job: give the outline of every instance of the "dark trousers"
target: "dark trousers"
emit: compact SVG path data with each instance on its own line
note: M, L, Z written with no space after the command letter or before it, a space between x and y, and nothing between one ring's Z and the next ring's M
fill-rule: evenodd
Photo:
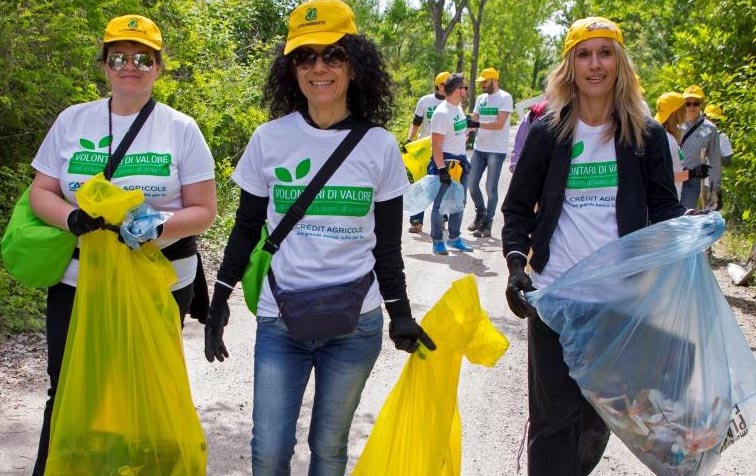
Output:
M577 384L569 375L563 356L558 334L553 331L539 318L530 318L528 325L528 380L530 425L528 439L528 476L587 476L600 461L610 436L609 429L582 395Z
M43 422L38 449L38 454L32 476L43 476L49 449L51 420L56 392L63 359L67 336L70 323L76 288L62 283L49 287L47 297L46 322L48 357L48 363L47 372L50 379L49 398L46 403L43 415ZM192 284L172 293L178 305L182 327L184 322L184 317L188 311L194 293Z

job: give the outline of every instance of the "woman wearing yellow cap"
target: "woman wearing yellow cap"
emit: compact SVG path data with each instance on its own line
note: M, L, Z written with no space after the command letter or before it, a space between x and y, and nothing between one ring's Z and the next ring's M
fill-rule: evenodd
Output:
M505 222L502 233L503 249L510 270L506 296L514 315L528 320L529 362L529 399L528 472L530 476L580 476L589 474L600 460L609 437L609 430L581 393L563 361L559 336L545 324L524 297L524 292L547 286L587 255L626 234L652 223L683 215L686 211L678 202L673 180L672 163L665 132L658 123L646 117L639 83L624 47L622 32L614 22L599 16L577 20L568 30L561 64L550 74L546 91L549 107L548 116L532 125L513 176L503 207ZM524 272L530 251L531 277Z
M314 369L315 393L308 441L311 452L309 476L342 476L346 468L349 429L364 386L380 352L383 326L382 301L391 319L389 335L398 349L414 352L421 342L431 350L436 347L413 318L407 294L401 251L402 196L409 184L396 140L384 127L392 115L391 81L379 52L371 41L357 32L352 10L340 0L316 0L303 3L292 11L286 44L276 52L264 89L264 100L269 104L271 121L256 129L232 177L242 190L239 208L218 274L206 328L205 357L222 361L229 356L221 337L229 315L228 298L242 276L265 222L274 234L295 196L307 185L350 131L371 127L337 169L273 254L270 271L276 280L265 279L256 314L257 326L254 356L254 396L252 442L252 469L255 476L289 476L296 439L297 422L308 380ZM325 293L338 285L360 292L345 301L357 300L357 309L351 326L335 326L339 314L322 302L318 304L327 311L317 316L308 308L303 321L314 323L317 332L304 332L282 306L280 291ZM357 285L367 276L368 288Z
M152 87L163 69L161 32L152 20L138 15L126 15L110 20L105 31L100 59L112 92L109 98L72 106L60 114L41 145L32 164L37 172L29 194L34 212L46 223L68 230L77 236L103 228L103 218L94 219L77 207L75 193L86 180L103 170L110 156L114 153L142 108L151 103ZM144 191L146 203L156 210L174 213L169 220L146 231L135 242L154 241L172 261L178 277L171 290L178 305L182 322L195 293L194 284L198 269L196 237L210 226L216 214L216 201L213 158L196 122L191 118L163 104L154 103L154 107L126 152L111 181L124 189L140 189ZM38 455L33 475L40 476L44 473L50 435L50 421L77 286L78 262L75 254L61 282L48 289L46 317L47 324L48 368L51 384L44 415ZM136 165L138 158L149 160L149 165ZM207 291L203 276L197 290Z
M684 156L679 146L680 140L682 135L679 127L685 118L685 101L682 94L675 92L668 92L663 94L657 99L655 119L662 124L666 132L670 149L677 192L679 198L681 193L683 181L687 180L692 173L683 169L683 164ZM703 165L699 167L698 173L705 174L708 166Z

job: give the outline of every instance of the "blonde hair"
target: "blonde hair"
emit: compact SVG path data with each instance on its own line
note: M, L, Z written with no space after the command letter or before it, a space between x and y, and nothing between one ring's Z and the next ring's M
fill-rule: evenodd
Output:
M681 124L685 121L686 117L686 112L685 107L681 107L671 113L667 119L663 124L664 129L675 137L675 140L679 146L680 144L682 135L679 126Z
M620 141L628 146L635 143L638 148L644 147L644 135L647 131L646 116L640 84L632 62L625 50L616 40L612 40L617 58L617 79L614 90L614 110L612 116L613 123L606 133L606 140L613 138L616 128L620 127ZM575 51L573 47L568 53L557 68L549 74L547 81L546 94L550 110L555 112L548 123L557 131L557 141L565 141L571 138L579 119L579 97L575 80L575 70L574 63ZM562 118L563 109L569 106L568 114Z

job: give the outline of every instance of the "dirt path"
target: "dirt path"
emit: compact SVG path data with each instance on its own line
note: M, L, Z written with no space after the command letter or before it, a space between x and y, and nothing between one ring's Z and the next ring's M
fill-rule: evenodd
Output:
M506 305L503 292L507 277L498 237L469 240L476 250L469 254L452 253L449 257L432 256L430 236L405 234L404 250L410 296L415 316L421 317L444 292L451 281L470 272L477 276L482 305L494 323L510 340L510 349L493 369L463 363L459 390L459 401L463 430L463 476L514 475L522 431L527 418L525 322L513 317ZM202 354L203 332L198 322L189 322L183 333L186 357L194 400L205 430L209 448L208 476L238 476L251 474L249 442L251 423L252 377L252 352L255 326L238 290L233 297L232 316L226 335L231 358L222 364L208 364ZM22 335L0 342L0 475L27 476L33 466L47 383L44 335ZM385 324L384 349L367 384L350 436L349 465L350 470L359 456L382 404L398 377L407 355L394 351ZM715 261L715 272L752 348L756 350L756 312L754 304L754 288L739 288L731 285L724 269L725 261ZM652 474L613 436L602 462L593 476L644 476ZM727 450L714 476L756 476L756 447L751 436ZM292 475L306 476L308 457L306 438L312 392L309 387L300 420L297 446ZM509 174L505 170L501 190L508 186ZM499 230L502 222L499 215L493 229Z

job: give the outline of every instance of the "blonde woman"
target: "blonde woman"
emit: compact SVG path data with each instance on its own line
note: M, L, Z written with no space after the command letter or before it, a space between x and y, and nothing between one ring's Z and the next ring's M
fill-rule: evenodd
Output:
M546 91L550 115L532 125L503 205L505 222L502 233L503 249L510 273L506 294L510 308L519 318L528 318L529 372L529 414L528 475L533 476L581 476L589 474L600 460L609 438L609 430L581 393L563 361L559 336L545 324L524 297L525 292L550 285L573 265L601 247L648 224L680 216L687 211L679 203L674 186L671 157L665 132L661 126L646 115L640 88L632 63L625 50L622 32L614 22L598 16L577 20L567 33L562 62L549 77ZM530 251L531 277L524 272Z

